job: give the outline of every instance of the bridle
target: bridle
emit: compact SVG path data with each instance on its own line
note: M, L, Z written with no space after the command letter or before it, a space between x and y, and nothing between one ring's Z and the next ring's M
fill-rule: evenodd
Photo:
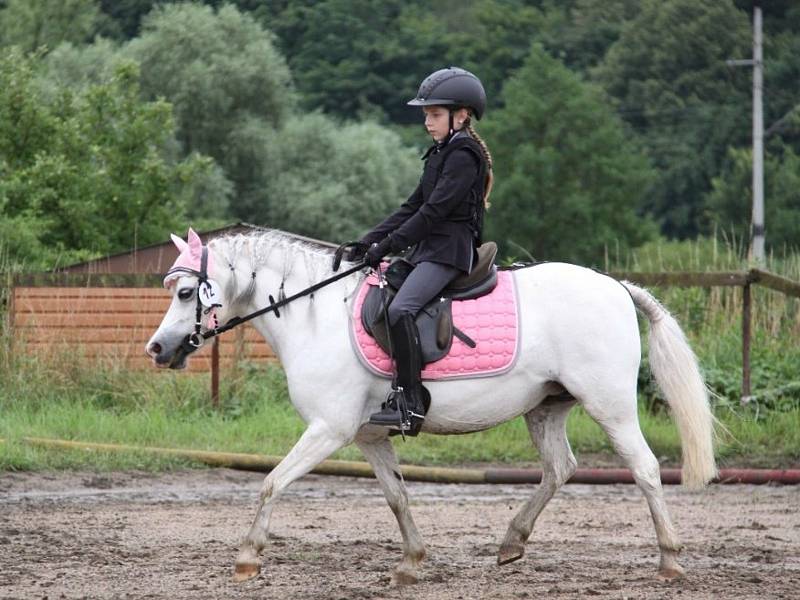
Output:
M212 313L209 322L213 321L216 329L217 322L215 309L223 305L212 300L217 295L213 292L215 286L208 277L207 267L208 263L208 247L204 245L202 248L200 270L197 274L198 280L198 285L196 291L195 331L188 335L185 342L196 350L203 346L205 339L202 335L202 322L201 318L203 313ZM206 302L202 302L205 294ZM207 306L205 312L202 306Z
M169 271L167 275L180 271L186 272L198 277L198 286L196 290L196 306L194 331L184 337L172 361L177 362L201 348L207 340L217 336L231 329L266 313L272 312L280 319L280 308L299 298L309 295L320 289L367 267L367 263L362 261L353 267L315 284L293 295L276 301L272 295L268 296L270 304L242 317L234 316L221 326L217 325L216 314L212 314L215 327L202 330L202 315L210 313L223 305L213 300L218 299L218 286L214 280L209 278L207 270L208 258L208 248L204 245L202 249L200 271L182 267ZM337 272L345 249L354 244L349 242L339 247L334 255L333 270Z

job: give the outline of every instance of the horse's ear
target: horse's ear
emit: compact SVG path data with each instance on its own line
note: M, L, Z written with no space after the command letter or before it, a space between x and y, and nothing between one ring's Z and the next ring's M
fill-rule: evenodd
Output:
M170 237L180 253L181 253L190 246L181 238L174 234L170 234Z
M193 254L201 255L202 250L202 241L198 234L190 227L188 231L188 246Z

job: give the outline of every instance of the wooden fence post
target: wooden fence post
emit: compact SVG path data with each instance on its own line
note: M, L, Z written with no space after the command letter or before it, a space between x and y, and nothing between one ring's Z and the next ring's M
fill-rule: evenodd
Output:
M751 309L751 284L747 283L743 287L742 333L742 381L741 404L746 404L750 402L751 398L750 357L752 312Z
M216 408L219 406L219 337L214 337L212 346L211 367L211 398L213 407Z

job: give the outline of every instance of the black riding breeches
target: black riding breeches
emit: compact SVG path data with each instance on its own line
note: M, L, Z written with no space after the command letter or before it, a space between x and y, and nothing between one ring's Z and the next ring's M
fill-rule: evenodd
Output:
M420 262L411 272L401 286L388 308L388 316L390 325L395 325L403 314L409 314L415 317L419 311L457 277L462 273L458 268L448 265L432 262Z

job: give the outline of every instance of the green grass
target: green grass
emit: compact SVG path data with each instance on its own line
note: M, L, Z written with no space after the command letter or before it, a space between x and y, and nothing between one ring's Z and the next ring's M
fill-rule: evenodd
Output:
M42 378L21 377L17 382L15 397L7 387L0 402L2 413L0 436L7 440L0 447L0 470L23 470L85 468L103 470L126 469L167 469L191 464L183 459L157 457L143 453L117 453L77 450L44 450L21 442L25 436L110 443L282 455L290 449L303 431L303 423L289 404L282 371L276 365L265 368L250 368L222 393L232 399L217 409L210 408L206 397L208 377L204 375L159 372L156 376L110 370L73 371L74 382L51 371ZM406 442L394 439L401 460L406 463L440 465L483 463L514 465L533 464L537 459L523 421L518 419L491 430L466 436L423 436ZM800 410L757 415L750 409L739 415L726 408L718 415L731 434L723 437L718 451L723 463L781 467L800 461ZM676 429L664 410L649 411L643 402L640 417L643 430L657 457L671 463L679 463L680 449ZM578 459L589 454L589 465L597 460L596 454L611 453L611 446L603 431L580 409L573 410L568 423L568 434ZM338 452L333 458L361 460L360 451L353 447ZM38 361L28 359L28 368L37 368Z

